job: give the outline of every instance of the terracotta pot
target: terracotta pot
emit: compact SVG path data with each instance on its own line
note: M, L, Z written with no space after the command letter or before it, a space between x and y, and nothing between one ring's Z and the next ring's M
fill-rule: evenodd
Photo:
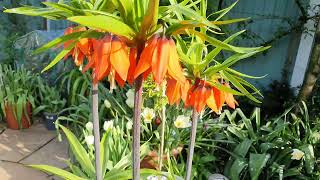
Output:
M151 151L150 151L146 157L142 160L140 164L141 168L152 169L159 170L159 159L158 152L155 150ZM171 155L175 158L180 154L183 148L181 147L177 147L179 148L176 148L171 151ZM161 157L163 158L163 162L166 162L167 160L168 159L166 154L165 154Z
M18 122L14 115L13 110L14 107L12 105L6 104L5 107L6 120L8 128L16 130L20 130ZM22 114L21 123L21 128L24 129L29 128L31 125L31 121L30 123L25 115L25 113ZM26 108L29 119L31 120L32 114L32 105L29 103L27 103L25 108Z

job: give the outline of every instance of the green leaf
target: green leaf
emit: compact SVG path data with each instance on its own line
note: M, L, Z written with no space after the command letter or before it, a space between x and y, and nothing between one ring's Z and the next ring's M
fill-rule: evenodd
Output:
M68 180L86 180L86 179L79 177L69 172L52 166L44 165L30 165L30 167L46 172L51 173L55 175L65 179Z
M51 7L55 9L60 10L67 13L72 14L74 16L84 15L87 13L85 13L81 10L78 9L71 6L65 5L67 4L62 4L50 2L41 2L47 6Z
M93 28L104 30L120 36L127 37L125 38L131 39L135 35L135 31L133 29L123 22L113 17L107 16L98 15L96 16L77 16L69 18L67 19L73 22L75 22L79 24Z
M95 175L95 170L93 165L88 155L88 154L84 148L78 140L78 138L69 130L63 126L61 125L58 126L63 130L67 138L72 151L76 159L79 163L82 168L90 177L94 177Z
M220 21L213 21L212 23L216 25L225 25L229 24L236 23L248 20L249 19L251 18L238 18L240 19L235 19Z
M220 19L226 14L237 4L239 0L238 0L232 4L228 7L217 12L215 12L215 14L219 14L221 15L214 20L217 21Z
M170 6L170 10L173 12L177 12L180 13L193 20L195 20L202 24L204 24L209 27L218 30L220 30L220 28L212 23L204 17L203 17L198 13L190 8L185 7L178 4Z
M36 7L26 6L27 7L22 7L10 9L5 10L4 12L6 13L10 13L26 15L31 16L39 16L44 17L50 19L66 19L71 14L68 14L60 10L58 10L51 8L40 8Z
M234 151L234 153L242 157L245 157L253 142L252 140L245 138L247 139L245 139L239 144L237 146Z
M264 47L256 47L251 48L245 47L238 47L230 45L219 40L204 33L199 32L194 30L188 30L193 33L202 39L207 41L208 42L212 45L216 47L230 51L233 51L239 53L249 53L253 51L256 51ZM266 47L264 48L269 48L271 47Z
M304 153L305 161L305 167L307 171L308 174L312 174L314 170L315 164L316 159L315 158L313 146L309 144L310 145L305 145L303 149L302 150L305 154Z
M77 42L74 42L72 43L66 48L61 51L49 64L50 65L48 65L40 72L42 73L48 70L54 66L68 54L74 47L76 43Z
M209 68L203 73L209 76L209 77L213 74L219 71L224 70L229 67L233 65L239 61L243 59L245 59L252 56L269 48L270 47L265 47L258 49L254 51L243 54L242 53L236 54L233 55L228 58L221 64L216 65Z
M229 172L231 180L238 180L241 178L239 178L241 173L248 165L248 163L243 159L237 158L233 163L231 167Z
M255 154L251 153L249 159L249 167L250 175L252 180L256 180L260 177L259 176L263 169L266 165L270 157L270 155L268 154Z
M70 40L74 40L79 38L84 32L85 34L85 31L80 31L82 32L77 32L62 36L57 38L42 46L34 51L33 54L38 54L43 52L53 47L55 47L60 44L66 42Z
M141 33L143 36L146 32L150 31L156 27L158 19L158 12L159 4L159 0L149 0L148 8L146 14L144 15L141 27Z
M240 84L238 80L228 73L226 72L220 72L224 77L225 75L225 79L229 80L236 88L246 96L253 101L257 103L262 103L258 100L250 93Z

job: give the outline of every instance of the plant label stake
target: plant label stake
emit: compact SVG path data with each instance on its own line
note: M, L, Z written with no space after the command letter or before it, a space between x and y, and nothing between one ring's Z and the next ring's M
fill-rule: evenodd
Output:
M192 167L192 161L194 152L195 142L197 126L197 122L199 117L198 111L197 113L196 110L193 110L192 121L191 134L190 139L189 152L187 160L187 167L186 176L186 180L190 180L191 179Z
M93 125L94 140L95 154L95 161L96 175L96 179L98 180L102 180L102 171L100 157L100 132L99 121L98 102L98 84L94 84L93 82L92 87L92 107Z

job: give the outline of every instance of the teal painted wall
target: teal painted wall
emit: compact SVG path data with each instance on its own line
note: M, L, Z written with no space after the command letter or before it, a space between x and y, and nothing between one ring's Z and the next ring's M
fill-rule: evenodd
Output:
M248 32L247 34L251 37L253 34L253 39L247 38L243 38L239 44L243 46L257 46L269 41L282 31L287 31L290 27L292 25L296 24L300 15L298 7L293 0L239 0L238 4L229 12L228 17L231 18L239 18L250 17L251 19L247 25L240 28L239 25L233 25L231 29L233 32L245 28ZM290 77L290 70L294 62L294 58L296 54L300 37L299 34L291 34L272 43L272 47L266 54L257 56L257 57L245 60L235 65L235 68L243 72L251 75L260 76L268 74L268 76L262 79L256 80L249 80L259 87L265 87L273 80L281 80L284 66L288 66ZM225 0L224 8L234 2L233 0Z

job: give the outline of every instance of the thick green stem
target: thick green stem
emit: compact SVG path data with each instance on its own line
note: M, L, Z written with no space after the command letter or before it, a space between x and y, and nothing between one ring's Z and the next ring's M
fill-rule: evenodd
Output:
M141 116L142 98L142 94L143 86L142 88L143 79L143 75L140 75L135 81L135 87L134 104L134 108L133 137L132 153L133 171L133 180L140 180L140 125ZM137 58L136 56L137 63L140 58L141 53L143 49L144 45L141 45L137 47Z
M96 175L96 179L98 180L102 180L102 173L100 157L100 132L99 121L98 102L98 84L93 84L92 87L92 107L93 125L94 140L95 154L95 159Z
M192 120L191 134L190 139L189 151L187 161L186 179L186 180L190 180L191 179L192 169L192 161L194 152L195 142L196 137L197 123L199 116L198 111L197 113L194 109L193 111Z

